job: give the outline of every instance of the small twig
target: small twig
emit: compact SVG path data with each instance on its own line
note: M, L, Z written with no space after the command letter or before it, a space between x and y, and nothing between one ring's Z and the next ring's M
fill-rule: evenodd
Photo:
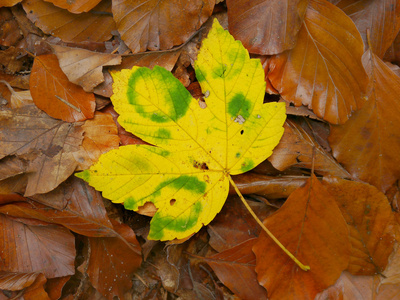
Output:
M255 220L268 235L292 260L303 270L306 271L310 270L310 266L306 265L304 265L282 244L280 242L266 227L257 216L246 201L241 193L233 180L229 174L228 176L229 180L231 184L234 188L241 200Z
M62 98L57 95L54 96L68 106L80 113L81 113L81 109L75 106Z

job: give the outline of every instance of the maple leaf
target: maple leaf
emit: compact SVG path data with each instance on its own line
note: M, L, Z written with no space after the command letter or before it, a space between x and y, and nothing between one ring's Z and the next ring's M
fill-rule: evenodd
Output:
M152 220L148 238L159 240L183 239L198 231L203 225L207 225L221 209L227 197L230 183L234 184L230 175L243 173L251 169L266 159L278 143L283 133L283 124L286 117L284 103L263 103L265 87L264 74L260 61L256 59L250 59L247 50L214 20L213 26L207 38L203 41L195 66L196 75L206 99L206 107L200 105L171 73L157 65L152 69L137 67L112 74L114 81L112 101L116 110L120 115L118 121L126 130L133 133L145 141L158 147L147 145L127 145L102 155L97 163L89 169L75 175L85 180L92 186L103 192L103 196L117 203L123 203L125 208L135 210L151 201L158 210Z

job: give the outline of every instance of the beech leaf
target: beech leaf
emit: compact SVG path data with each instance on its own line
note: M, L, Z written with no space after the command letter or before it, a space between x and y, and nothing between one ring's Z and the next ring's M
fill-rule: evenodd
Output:
M195 65L196 76L205 95L207 107L203 109L178 80L171 73L156 65L153 70L138 67L114 73L114 94L112 98L115 109L120 115L118 121L126 130L130 131L145 141L158 147L147 145L127 145L102 155L97 163L89 169L76 175L103 192L103 196L117 203L124 203L125 208L135 210L151 201L158 210L152 219L149 238L160 240L182 239L191 235L210 222L221 209L227 197L231 175L243 173L253 168L267 158L278 143L283 133L283 124L286 117L284 103L263 103L265 88L264 73L259 59L250 59L248 53L239 41L237 41L214 20L212 29L204 40Z

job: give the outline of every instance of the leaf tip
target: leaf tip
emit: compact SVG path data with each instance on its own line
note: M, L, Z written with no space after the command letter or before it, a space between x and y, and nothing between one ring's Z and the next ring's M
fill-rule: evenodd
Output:
M90 178L90 174L89 170L85 170L81 172L75 174L75 176L82 179L87 182L89 182Z

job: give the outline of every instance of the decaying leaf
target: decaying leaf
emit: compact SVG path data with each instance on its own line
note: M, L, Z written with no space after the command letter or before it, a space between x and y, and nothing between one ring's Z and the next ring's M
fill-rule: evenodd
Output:
M241 40L244 45L251 53L272 55L270 54L277 54L294 47L296 43L297 34L301 26L308 2L308 0L246 0L227 0L229 23L229 30L236 39Z
M314 299L314 296L336 282L342 271L346 269L348 265L351 251L351 247L347 225L335 201L313 174L306 185L293 192L280 209L264 221L265 225L286 248L301 261L307 263L311 268L308 272L304 272L287 256L280 255L282 251L263 231L253 249L257 259L256 270L260 284L267 288L269 299Z
M134 1L126 0L113 0L112 12L122 39L134 53L143 52L147 50L162 50L169 49L176 45L179 45L187 41L200 27L208 18L212 12L216 0L192 0L190 3L177 0L156 0L147 1L143 0Z
M347 121L352 112L360 108L364 102L363 97L368 81L361 62L364 47L360 34L351 19L340 9L325 0L310 0L304 19L302 27L299 32L296 46L290 50L271 58L268 78L284 99L293 103L297 106L306 105L319 117L333 124L341 124Z
M226 199L229 187L230 176L248 171L263 161L269 156L283 134L282 126L286 117L284 103L263 103L265 88L264 73L259 60L250 59L247 52L239 42L234 40L215 20L208 37L204 40L195 65L196 75L204 93L209 92L206 108L201 108L198 103L173 75L164 69L156 66L153 70L137 67L114 74L114 94L112 98L115 109L120 115L118 120L121 125L145 141L158 147L143 145L128 145L102 155L97 164L77 175L102 192L104 197L118 203L124 203L125 208L135 210L147 202L152 202L158 209L151 222L150 239L168 240L176 238L180 239L189 236L211 221L220 210Z
M51 45L58 59L60 67L64 73L72 83L79 85L87 92L93 91L93 88L104 82L104 78L102 70L104 66L116 65L121 63L121 56L119 55L103 53L99 53L79 48L74 48L56 45Z
M400 92L400 77L393 73L387 65L372 52L369 50L363 55L363 63L368 74L370 76L371 88L368 98L363 108L354 114L346 124L339 126L332 126L329 141L334 157L355 177L371 184L375 186L384 192L396 181L400 178L400 136L400 132L397 125L400 124L400 103L398 99Z
M25 193L27 196L39 193L45 193L51 191L72 174L78 164L72 154L78 150L83 138L83 130L80 123L72 124L53 119L33 105L15 109L0 109L0 158L11 155L15 155L18 157L29 161L27 168L21 170L27 173L28 183ZM10 167L0 163L0 168ZM18 172L15 175L22 173Z
M85 92L81 87L70 82L60 67L57 57L53 54L36 56L33 66L30 80L31 94L36 106L43 110L49 115L55 118L70 122L76 122L88 119L93 118L95 107L95 99L93 94Z

